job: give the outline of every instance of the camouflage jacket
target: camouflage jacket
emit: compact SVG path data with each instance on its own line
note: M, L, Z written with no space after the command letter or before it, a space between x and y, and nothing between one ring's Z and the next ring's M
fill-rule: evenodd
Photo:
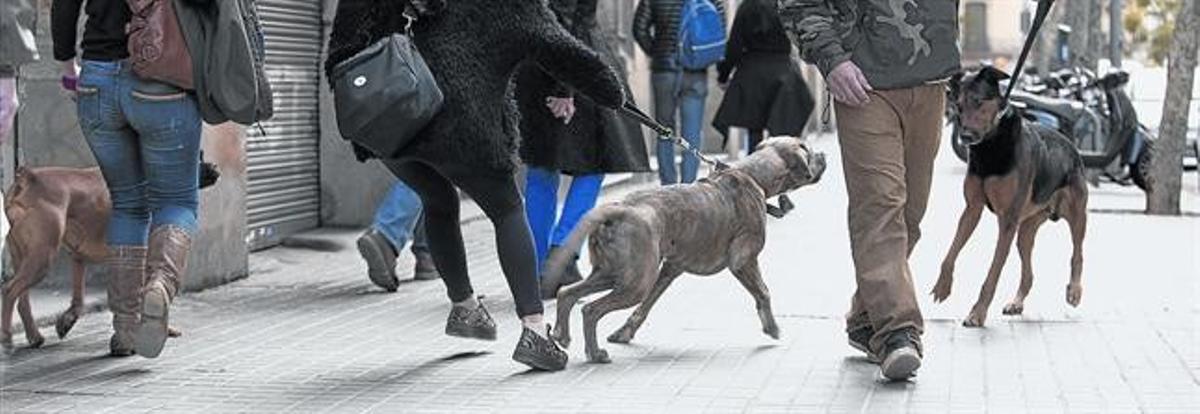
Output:
M876 89L895 89L915 86L947 78L960 69L960 54L958 46L958 0L779 0L780 14L789 35L800 51L803 59L818 66L823 74L827 74L840 63L850 59L861 68L869 83Z

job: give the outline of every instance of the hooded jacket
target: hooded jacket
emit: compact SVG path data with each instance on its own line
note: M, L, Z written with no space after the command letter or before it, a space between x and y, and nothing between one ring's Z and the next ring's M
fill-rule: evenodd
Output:
M624 103L625 95L618 77L599 55L571 35L555 18L544 2L525 0L456 0L412 2L421 14L412 28L414 41L446 97L442 110L414 139L399 158L419 160L435 167L466 168L483 173L513 174L517 164L516 151L519 144L518 113L512 94L511 79L519 64L527 61L538 65L547 73L604 107L617 108ZM402 30L406 21L402 14L406 2L391 0L343 0L339 3L329 43L329 57L325 66L327 76L335 65L379 39Z
M799 49L803 59L816 65L825 76L843 61L851 60L860 68L873 88L885 90L911 87L948 78L960 70L960 52L958 46L958 0L779 0L781 18L793 42Z

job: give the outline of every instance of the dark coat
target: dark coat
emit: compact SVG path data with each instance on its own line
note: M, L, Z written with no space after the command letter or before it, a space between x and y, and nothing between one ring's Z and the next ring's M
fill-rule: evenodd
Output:
M535 62L545 70L605 107L618 108L624 103L625 95L618 77L600 58L559 24L543 2L524 0L454 0L417 3L422 15L413 27L415 43L426 61L445 96L444 108L402 152L401 159L422 161L436 168L463 169L486 174L511 174L515 171L518 136L518 112L510 90L512 74L522 61ZM326 73L335 65L375 41L403 29L405 20L402 15L406 2L391 0L341 0L339 4L330 41Z
M718 81L730 83L712 124L724 135L731 126L753 129L766 129L773 135L801 136L814 106L814 101L800 71L798 63L791 58L791 44L782 25L773 0L746 0L738 8L727 45L725 60L718 65Z
M575 94L535 64L525 64L518 73L516 80L516 95L521 115L522 144L520 153L523 161L529 165L577 175L622 172L643 172L650 171L641 125L611 109L600 106L585 96L575 96L576 112L568 125L553 115L546 106L545 99L550 96L570 96ZM600 53L603 60L618 73L621 79L626 79L623 63L610 44L596 28L595 17L597 0L552 0L550 5L562 24L576 37ZM628 85L622 82L627 96L631 96Z

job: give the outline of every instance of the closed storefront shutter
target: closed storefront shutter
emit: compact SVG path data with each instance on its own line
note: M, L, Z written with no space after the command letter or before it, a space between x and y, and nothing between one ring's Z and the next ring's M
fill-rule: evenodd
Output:
M257 0L256 5L265 35L266 62L265 70L273 89L275 110L273 118L262 123L262 128L253 127L248 130L247 150L248 166L247 214L250 249L260 249L278 243L284 236L319 226L319 135L318 96L321 49L321 0Z

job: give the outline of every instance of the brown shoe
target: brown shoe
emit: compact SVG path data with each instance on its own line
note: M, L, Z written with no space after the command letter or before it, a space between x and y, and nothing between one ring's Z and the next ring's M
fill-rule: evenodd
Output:
M441 276L431 255L429 252L421 251L414 251L413 253L415 257L414 274L414 279L419 280L432 280L439 279Z
M110 339L110 355L118 357L132 356L135 352L134 334L139 322L139 310L141 303L141 288L144 280L147 251L146 246L115 246L109 248L105 264L108 275L108 285L107 292L109 308L113 315L113 323L114 332Z
M142 290L142 307L141 318L135 338L135 348L137 353L147 358L156 358L161 352L169 332L168 321L170 304L182 287L182 280L186 270L186 262L191 245L191 236L181 228L171 225L164 225L153 230L149 237L146 268L148 282Z

